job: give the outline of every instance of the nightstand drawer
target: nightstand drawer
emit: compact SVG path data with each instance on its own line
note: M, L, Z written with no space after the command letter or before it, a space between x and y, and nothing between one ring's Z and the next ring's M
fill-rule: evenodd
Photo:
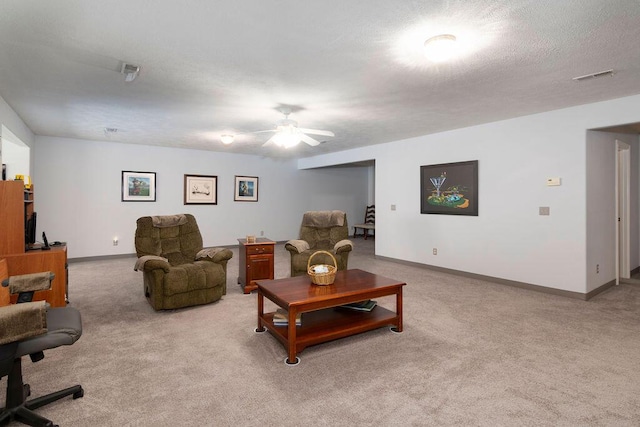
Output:
M246 247L247 255L268 254L273 254L274 252L274 245L249 245Z

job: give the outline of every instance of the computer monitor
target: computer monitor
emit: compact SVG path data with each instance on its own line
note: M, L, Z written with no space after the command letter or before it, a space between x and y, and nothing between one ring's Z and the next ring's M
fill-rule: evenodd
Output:
M36 243L36 231L37 213L34 211L31 217L27 218L25 222L25 245L32 245Z

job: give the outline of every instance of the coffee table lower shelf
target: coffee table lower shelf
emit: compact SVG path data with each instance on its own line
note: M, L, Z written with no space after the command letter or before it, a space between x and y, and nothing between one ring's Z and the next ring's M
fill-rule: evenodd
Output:
M377 306L370 312L343 309L335 307L302 313L302 324L296 327L295 348L296 354L309 346L353 335L387 326L399 326L399 315L383 307ZM265 313L260 322L288 349L289 346L288 326L277 326L273 324L273 313Z

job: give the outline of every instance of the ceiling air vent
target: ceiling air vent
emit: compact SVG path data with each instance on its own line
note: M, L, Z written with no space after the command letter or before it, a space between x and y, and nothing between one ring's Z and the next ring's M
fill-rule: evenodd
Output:
M590 79L595 78L606 76L613 76L615 70L611 69L594 73L586 75L575 77L571 80L578 81L582 81Z
M140 71L140 66L135 65L126 63L123 62L121 68L121 74L125 75L125 82L132 82L138 75Z

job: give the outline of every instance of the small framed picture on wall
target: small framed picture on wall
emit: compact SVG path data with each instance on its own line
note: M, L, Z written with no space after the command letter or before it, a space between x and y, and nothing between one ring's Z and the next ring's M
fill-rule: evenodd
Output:
M184 204L217 204L217 176L201 175L190 175L184 174Z
M252 176L235 176L235 180L234 201L254 202L258 202L258 182L259 178Z
M122 201L125 202L133 201L152 202L156 201L156 172L146 172L122 171Z

